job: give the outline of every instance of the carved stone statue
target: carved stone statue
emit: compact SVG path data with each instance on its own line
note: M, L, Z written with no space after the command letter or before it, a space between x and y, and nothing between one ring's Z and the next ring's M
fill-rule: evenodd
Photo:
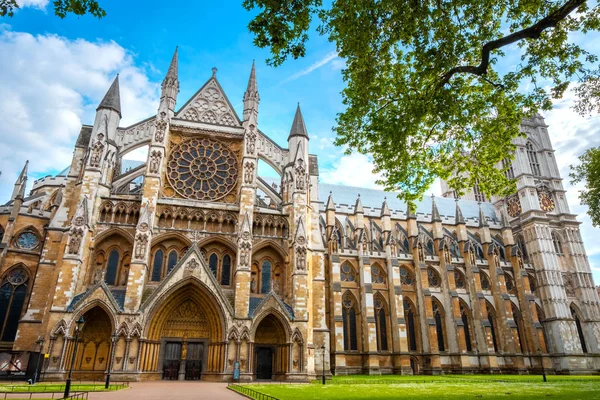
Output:
M125 286L127 285L129 270L129 268L123 268L121 272L120 281L120 285Z
M306 253L307 251L305 247L297 247L296 250L296 268L299 270L305 270L306 268Z
M254 165L252 162L248 161L244 166L244 182L250 185L253 181L254 171Z
M157 174L159 171L161 157L162 155L160 151L155 151L151 152L149 163L149 172L155 174Z
M165 117L166 113L162 112L161 113L161 118L156 121L156 126L155 141L158 142L162 143L164 139L165 133L167 126L167 122Z
M93 145L90 157L90 166L93 167L98 167L100 166L101 158L103 153L104 147L104 146L99 139L94 145ZM102 136L101 134L97 136L99 138Z
M251 283L250 285L251 293L256 293L257 284L255 276L252 276Z
M298 160L295 170L296 168L296 189L301 191L305 190L306 174L306 169L304 165L304 161L302 159L298 159Z
M68 246L68 254L70 254L74 255L79 253L83 236L83 230L80 228L76 228L71 231Z
M251 124L249 127L249 129L246 133L246 147L247 153L252 154L254 154L255 150L255 144L257 136L256 132L255 131L255 126Z
M134 254L136 259L144 259L146 254L146 249L148 241L148 239L147 235L141 233L137 235L135 242L135 249Z

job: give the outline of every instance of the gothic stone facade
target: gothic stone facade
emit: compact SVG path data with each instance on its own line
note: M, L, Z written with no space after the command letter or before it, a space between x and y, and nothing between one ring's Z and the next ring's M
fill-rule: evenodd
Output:
M48 354L43 367L47 378L64 378L75 352L75 377L100 378L110 368L115 379L189 379L230 380L238 366L241 379L307 380L323 372L339 374L364 373L525 372L545 369L559 373L595 372L599 367L598 300L574 217L563 212L555 220L561 222L561 258L556 256L552 224L538 207L527 220L509 220L502 205L463 200L440 198L423 201L414 214L395 198L385 200L383 192L318 183L318 158L309 154L309 138L299 106L284 149L258 128L259 95L253 66L245 95L242 120L236 114L216 78L216 69L203 87L176 112L175 105L179 88L176 52L164 81L157 115L125 128L119 126L121 111L117 78L98 107L94 125L82 127L69 168L59 175L37 180L30 195L25 197L26 165L9 202L0 209L1 245L0 347L14 353L39 350ZM147 162L126 169L127 153L142 146L149 146ZM282 177L277 182L257 176L259 159L268 164ZM521 198L521 218L528 212L523 205L535 206L527 188ZM75 344L77 319L86 320ZM561 191L548 190L549 196L565 196Z

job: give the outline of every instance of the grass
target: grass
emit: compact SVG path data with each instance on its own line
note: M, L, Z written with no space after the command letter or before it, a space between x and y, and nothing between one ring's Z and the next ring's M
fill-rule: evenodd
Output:
M36 393L56 393L63 392L65 388L65 383L42 383L44 382L33 385L30 385L26 383L8 384L4 384L0 385L0 393L27 393L31 392ZM109 389L105 389L105 385L100 383L96 384L92 383L76 383L71 386L71 393L80 392L115 391L124 388L120 385L110 385Z
M600 376L548 376L548 382L544 383L541 376L497 375L471 375L419 376L357 376L335 377L324 386L317 382L306 384L283 384L251 385L250 388L261 393L269 395L281 400L331 399L335 400L364 399L432 399L456 400L481 399L489 400L498 399L536 399L567 400L600 399Z

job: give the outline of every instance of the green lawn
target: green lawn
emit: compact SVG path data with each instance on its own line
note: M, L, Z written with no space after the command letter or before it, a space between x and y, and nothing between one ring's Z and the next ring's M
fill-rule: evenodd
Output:
M55 393L63 392L65 388L65 383L42 383L44 382L33 385L30 385L26 383L20 384L4 384L0 385L0 393L27 393L31 392L38 393ZM100 391L110 391L119 390L124 387L120 385L110 385L108 390L106 389L104 384L80 383L76 383L71 385L71 393L79 392L83 391L87 392Z
M481 399L558 399L572 400L585 399L600 399L600 376L548 376L548 382L543 384L541 376L495 375L483 375L409 376L395 376L359 376L335 377L324 386L317 382L306 384L293 384L249 385L251 389L270 395L280 400L331 399L337 400L362 399L443 399L454 400Z

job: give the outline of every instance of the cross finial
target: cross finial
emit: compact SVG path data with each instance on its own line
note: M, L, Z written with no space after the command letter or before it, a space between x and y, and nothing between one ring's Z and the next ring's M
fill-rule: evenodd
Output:
M212 70L212 76L215 77L216 77L216 74L218 70L216 67L213 67Z

